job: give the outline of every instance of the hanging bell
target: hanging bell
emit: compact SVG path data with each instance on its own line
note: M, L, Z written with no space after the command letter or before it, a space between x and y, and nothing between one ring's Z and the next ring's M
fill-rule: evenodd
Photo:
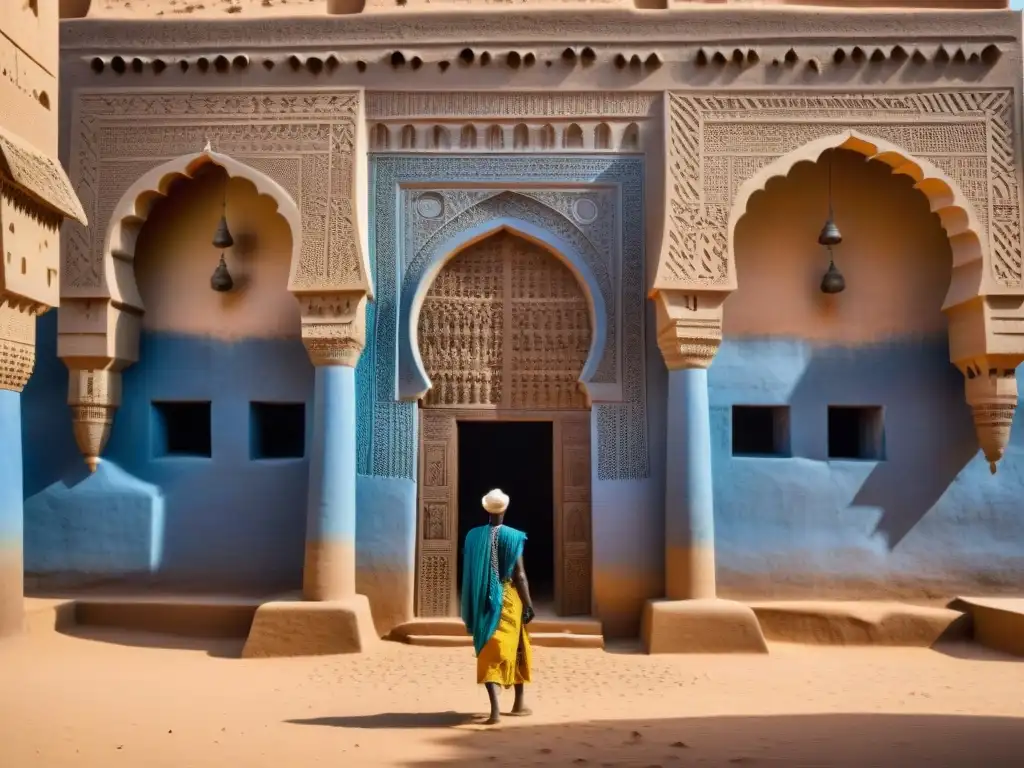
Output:
M845 291L845 280L842 274L836 267L833 260L830 257L830 263L828 269L823 277L820 287L821 292L825 294L837 294Z
M818 243L823 246L831 246L840 244L842 241L842 236L830 212L830 214L819 235Z
M211 277L210 284L213 290L219 292L229 292L233 287L233 280L226 265L223 254L221 255L219 263Z
M226 216L222 215L217 227L212 243L215 248L222 249L226 249L232 247L234 243L233 238L229 230Z

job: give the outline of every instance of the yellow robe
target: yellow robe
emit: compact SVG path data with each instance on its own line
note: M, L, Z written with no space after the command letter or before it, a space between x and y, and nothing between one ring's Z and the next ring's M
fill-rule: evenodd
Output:
M523 603L511 579L503 584L502 608L499 623L494 633L483 647L477 659L477 675L478 683L496 683L507 688L513 685L531 682L532 652L528 632L522 623Z

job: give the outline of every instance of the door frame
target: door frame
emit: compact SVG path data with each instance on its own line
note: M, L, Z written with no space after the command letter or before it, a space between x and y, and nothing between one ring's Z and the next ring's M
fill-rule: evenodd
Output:
M552 423L553 457L553 498L555 605L558 615L593 615L591 416L590 409L536 410L484 407L420 407L417 498L417 536L414 603L416 616L420 618L458 616L457 554L462 543L458 538L458 421L514 422L519 420Z

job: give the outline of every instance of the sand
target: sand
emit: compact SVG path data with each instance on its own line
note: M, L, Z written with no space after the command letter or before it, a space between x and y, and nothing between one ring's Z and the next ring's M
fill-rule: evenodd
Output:
M385 643L370 656L248 661L229 657L240 649L236 642L194 641L93 630L79 637L46 635L0 642L0 766L15 768L151 768L357 766L461 767L496 766L809 766L817 767L1019 766L1024 745L1024 662L964 645L945 650L773 646L768 657L653 657L632 653L537 648L535 685L530 687L534 717L510 718L492 730L475 723L486 697L472 682L471 650L435 649Z
M170 19L249 18L325 15L327 11L327 0L91 0L87 18L127 19L166 18Z

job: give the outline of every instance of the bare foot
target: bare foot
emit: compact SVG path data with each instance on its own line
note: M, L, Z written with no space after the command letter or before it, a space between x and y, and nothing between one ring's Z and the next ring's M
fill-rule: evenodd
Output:
M500 716L496 714L491 714L488 718L484 723L484 725L496 725L500 723Z
M514 707L509 713L510 715L515 716L523 717L533 715L532 710L528 707L523 706L516 708Z

